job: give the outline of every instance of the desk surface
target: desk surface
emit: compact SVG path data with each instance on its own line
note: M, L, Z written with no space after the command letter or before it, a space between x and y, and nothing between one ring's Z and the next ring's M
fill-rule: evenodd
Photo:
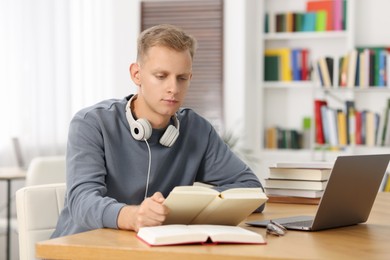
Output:
M38 258L55 259L184 259L188 260L195 259L216 259L220 260L239 259L302 259L306 258L315 259L388 259L390 252L388 240L390 236L390 193L379 193L367 223L346 227L315 232L295 231L288 231L284 237L267 236L264 228L247 227L244 223L240 225L244 227L262 234L267 240L268 245L197 245L150 247L137 239L134 232L108 229L100 229L60 238L45 241L37 244L37 254ZM294 215L309 214L314 214L316 209L315 205L301 205L268 203L263 214L252 214L247 220L254 220L269 219Z

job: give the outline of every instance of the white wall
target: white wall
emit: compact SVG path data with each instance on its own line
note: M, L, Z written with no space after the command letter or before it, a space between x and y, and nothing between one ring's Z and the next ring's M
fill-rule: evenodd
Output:
M381 46L385 45L390 46L390 35L389 31L390 21L390 0L356 0L356 4L355 27L356 35L355 42L357 46Z
M225 122L227 131L231 131L240 138L240 145L253 150L256 154L257 147L253 146L259 143L260 134L257 131L261 113L257 113L261 107L258 98L259 90L257 84L260 80L261 74L258 73L262 68L256 57L260 57L261 48L260 33L261 23L258 13L258 2L255 0L239 1L233 0L225 0L224 3L224 111ZM255 164L250 167L256 168Z
M131 80L128 68L132 62L136 60L136 50L137 52L136 42L140 29L140 0L115 0L117 4L114 7L113 36L116 40L115 51L115 56L113 72L115 80L112 85L114 89L114 97L120 98L132 93L136 93L136 87Z

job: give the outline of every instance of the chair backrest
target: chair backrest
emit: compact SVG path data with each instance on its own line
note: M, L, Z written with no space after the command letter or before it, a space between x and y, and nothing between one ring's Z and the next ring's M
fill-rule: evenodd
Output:
M26 178L26 186L46 184L53 183L62 183L66 182L66 167L65 156L48 156L44 157L36 157L31 161L27 171Z
M56 183L54 184L48 184L23 187L16 192L16 204L17 218L19 233L19 255L21 260L28 260L35 259L35 246L36 242L49 239L56 226L59 215L63 208L66 189L65 183Z

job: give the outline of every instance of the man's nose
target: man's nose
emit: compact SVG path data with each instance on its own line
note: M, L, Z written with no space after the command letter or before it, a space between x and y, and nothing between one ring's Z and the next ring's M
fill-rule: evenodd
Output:
M168 91L169 93L173 93L175 94L179 92L179 85L178 80L174 77L172 77L168 82L168 87L167 85Z

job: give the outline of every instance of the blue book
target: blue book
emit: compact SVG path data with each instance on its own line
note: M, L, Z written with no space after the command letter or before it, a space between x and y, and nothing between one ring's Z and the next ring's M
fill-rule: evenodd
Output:
M315 31L316 29L316 12L308 12L303 15L303 22L302 31Z
M299 49L292 49L291 55L292 57L292 68L293 80L301 80L301 59L300 61L301 50Z
M386 50L382 50L379 55L379 82L378 86L380 86L382 87L386 85L386 66L387 52Z

